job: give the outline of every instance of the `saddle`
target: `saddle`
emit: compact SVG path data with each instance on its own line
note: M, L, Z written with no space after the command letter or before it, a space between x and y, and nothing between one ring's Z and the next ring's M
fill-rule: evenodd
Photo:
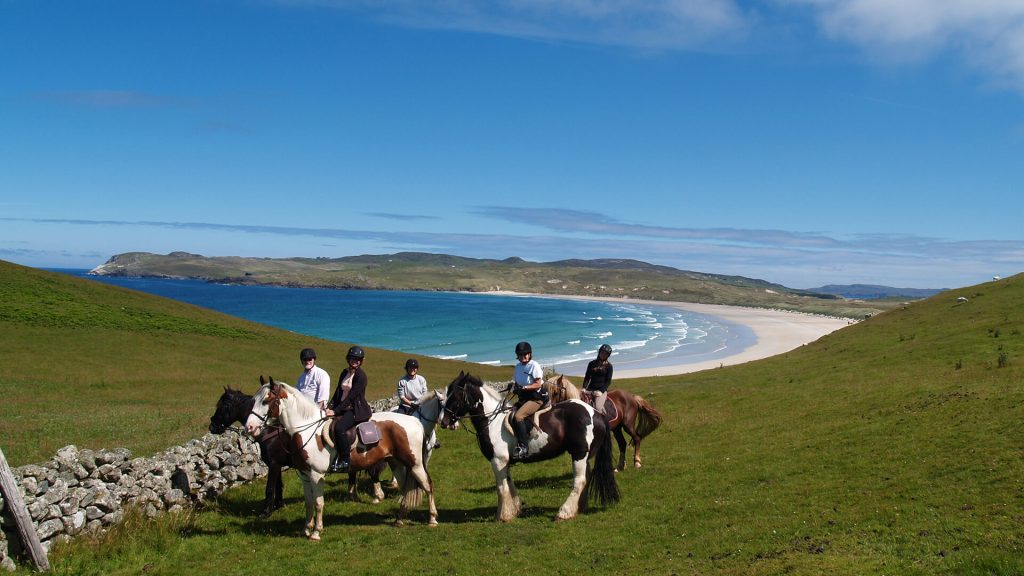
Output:
M532 437L532 431L536 428L540 428L540 415L549 411L553 408L553 405L549 405L536 411L527 421L529 424L531 435ZM512 426L512 419L514 419L515 409L512 409L504 420L504 428L515 437L515 432Z
M350 446L356 447L357 450L361 452L374 447L380 442L380 432L375 421L371 420L357 424L346 431ZM323 445L335 448L335 443L331 431L331 426L323 426L319 437Z
M619 417L618 410L614 402L609 399L606 391L603 415L610 424L616 421ZM594 394L588 390L582 390L581 392L582 400L594 408Z

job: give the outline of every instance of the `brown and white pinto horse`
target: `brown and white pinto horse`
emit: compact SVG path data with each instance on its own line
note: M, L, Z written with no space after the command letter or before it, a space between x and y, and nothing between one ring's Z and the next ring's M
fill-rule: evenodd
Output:
M613 404L616 412L608 420L609 427L615 435L620 454L617 470L624 470L627 444L623 434L623 429L629 434L634 450L634 466L639 469L642 465L640 454L640 442L660 425L662 416L653 406L642 397L621 389L608 390L605 406L606 412L609 403ZM560 375L545 381L552 403L573 399L581 399L591 405L593 401L588 392L581 392L565 375Z
M260 448L261 458L268 468L263 511L258 515L262 519L268 518L276 509L283 507L283 490L282 467L294 467L293 455L295 451L291 449L291 443L287 441L283 430L278 424L271 425L267 424L260 436L255 438ZM222 434L235 422L244 425L254 405L253 397L239 390L224 387L224 391L218 400L215 411L210 420L209 431L213 434ZM386 463L382 462L367 471L371 479L373 495L372 502L376 504L385 498L379 479L380 473L386 468ZM360 499L358 493L357 473L352 471L349 475L349 497L356 502ZM261 386L266 383L261 375L260 382Z
M568 452L572 460L574 478L571 492L557 513L556 520L573 519L580 510L586 510L589 495L595 490L603 505L613 504L619 500L619 492L612 466L610 436L605 419L586 404L578 401L559 404L539 414L539 428L532 429L525 463L547 460ZM481 452L490 461L495 476L498 499L497 520L510 521L520 514L522 505L510 473L510 448L516 446L516 438L504 421L510 410L499 392L483 385L479 378L461 372L448 387L441 426L454 430L460 418L468 417L473 424ZM590 458L596 459L592 471L588 464Z
M303 483L306 505L305 535L317 542L323 529L323 480L335 452L334 446L324 442L322 433L327 419L315 403L290 385L276 382L272 379L254 395L254 405L246 423L247 432L253 435L259 434L267 418L277 418L288 434L302 462L296 469ZM437 526L437 511L435 506L432 482L426 469L423 457L423 427L417 418L390 412L377 412L370 417L376 425L381 439L371 447L358 442L352 442L350 456L351 468L357 470L368 469L383 460L388 460L399 482L402 495L395 525L400 526L410 506L418 505L425 490L429 499L429 525Z

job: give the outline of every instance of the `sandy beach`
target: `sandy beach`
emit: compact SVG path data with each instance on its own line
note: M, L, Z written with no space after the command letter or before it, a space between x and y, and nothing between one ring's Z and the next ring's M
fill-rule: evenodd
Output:
M757 338L756 343L734 354L712 360L641 369L615 369L615 378L628 378L685 374L718 367L740 364L784 353L816 340L825 335L850 324L850 319L829 317L786 311L732 306L677 302L641 300L624 298L552 295L548 294L528 294L502 291L488 293L536 297L632 303L647 306L665 306L714 317L751 328Z

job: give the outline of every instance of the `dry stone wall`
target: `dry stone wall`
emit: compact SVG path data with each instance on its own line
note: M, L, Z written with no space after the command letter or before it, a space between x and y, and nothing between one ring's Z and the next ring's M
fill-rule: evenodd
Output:
M127 505L137 506L150 518L167 511L175 511L221 494L225 490L266 474L266 465L260 460L258 445L249 438L228 430L221 436L209 434L150 457L131 458L131 452L124 448L94 451L68 446L62 449L48 462L23 466L13 469L14 476L21 488L26 508L47 551L58 539L69 538L90 530L101 530L120 520ZM2 525L0 532L0 567L13 571L15 565L12 559L20 554L20 542L11 515L4 511L5 502L0 498Z

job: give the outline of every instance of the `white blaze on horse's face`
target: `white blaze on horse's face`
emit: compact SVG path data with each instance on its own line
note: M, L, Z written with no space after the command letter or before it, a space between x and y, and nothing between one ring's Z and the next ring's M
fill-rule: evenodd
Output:
M253 408L245 423L246 431L252 436L258 436L262 431L263 426L268 416L269 406L266 401L270 389L268 385L263 385L254 396L254 403Z

